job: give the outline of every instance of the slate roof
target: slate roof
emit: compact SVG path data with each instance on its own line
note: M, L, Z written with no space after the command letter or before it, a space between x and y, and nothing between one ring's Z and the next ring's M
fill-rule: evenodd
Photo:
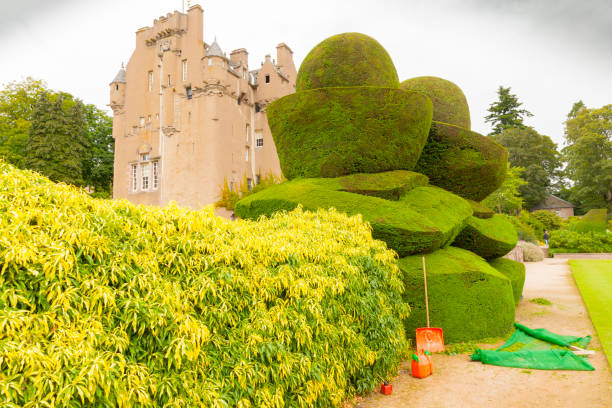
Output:
M214 41L209 47L207 51L205 56L216 56L220 57L225 58L225 56L221 48L215 39Z
M575 208L576 206L569 202L553 195L549 195L531 210L547 209L570 208Z
M118 72L115 77L111 83L126 83L126 72L124 68L122 67Z

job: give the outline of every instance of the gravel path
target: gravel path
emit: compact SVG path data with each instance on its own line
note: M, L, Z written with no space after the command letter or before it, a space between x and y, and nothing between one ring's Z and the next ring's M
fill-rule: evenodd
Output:
M586 407L599 408L612 407L612 373L570 270L567 259L546 259L537 263L527 263L527 272L523 297L517 309L516 321L533 328L544 327L555 333L570 335L590 335L594 338L588 347L598 352L589 358L596 371L544 371L492 366L469 361L469 355L463 354L454 356L434 355L434 374L426 379L416 379L411 376L409 362L405 362L393 382L393 394L389 396L373 393L357 403L357 408L391 408L400 407L439 408L462 407L476 408L533 407L555 408L570 407ZM547 299L552 302L551 306L538 305L527 301L537 297ZM483 346L487 348L494 348L490 345Z

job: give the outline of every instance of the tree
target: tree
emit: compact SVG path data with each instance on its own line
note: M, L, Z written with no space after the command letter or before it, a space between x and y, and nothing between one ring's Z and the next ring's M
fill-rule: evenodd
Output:
M484 206L493 209L499 213L514 214L518 213L522 208L523 204L523 200L519 192L519 188L527 182L521 178L521 174L524 170L524 168L518 167L512 167L508 166L505 179L500 187L481 202Z
M70 183L76 185L83 185L83 159L85 155L87 144L87 124L81 101L67 103L63 94L56 95L53 102L45 92L34 105L33 117L29 131L29 135L25 158L25 166L47 176L53 181Z
M509 128L503 130L501 134L491 137L497 142L508 149L510 166L525 168L522 177L527 183L521 186L519 190L524 200L526 208L532 208L544 199L551 191L552 187L560 184L560 170L562 166L561 158L556 145L550 137L540 134L531 127Z
M566 164L565 175L574 182L571 191L571 199L580 202L582 209L602 208L606 207L612 210L612 105L607 105L598 109L588 109L583 105L575 110L575 103L565 123L565 146L562 151Z
M83 176L86 185L94 187L96 192L106 192L110 193L112 187L114 163L114 140L112 136L112 119L93 105L84 105L84 111L87 123L88 144L88 148L83 165Z
M489 136L500 134L504 129L514 127L523 128L524 126L523 121L524 117L529 117L534 115L525 109L518 109L523 105L518 100L517 96L510 93L511 87L505 88L501 85L497 92L499 99L498 101L492 103L488 109L489 115L485 117L485 122L492 123L493 129Z

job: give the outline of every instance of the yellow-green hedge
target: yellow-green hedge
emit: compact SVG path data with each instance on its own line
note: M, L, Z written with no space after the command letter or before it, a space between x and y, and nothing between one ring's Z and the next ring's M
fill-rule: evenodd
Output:
M371 237L370 228L357 217L348 217L333 211L307 213L297 210L257 222L245 221L231 222L215 217L210 210L192 211L172 205L162 208L136 206L123 201L96 200L72 187L54 184L35 173L20 171L0 161L0 407L36 406L155 407L263 407L282 406L321 407L338 406L343 399L368 390L395 373L406 346L401 320L410 310L401 298L402 286L393 252Z

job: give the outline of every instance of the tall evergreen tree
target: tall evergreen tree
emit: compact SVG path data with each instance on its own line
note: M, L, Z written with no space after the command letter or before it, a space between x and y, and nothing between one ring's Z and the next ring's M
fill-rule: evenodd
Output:
M110 193L112 189L114 158L114 140L112 136L112 119L93 105L85 105L84 108L88 129L88 147L83 166L83 175L86 185L94 187L96 192L103 192Z
M82 105L79 101L75 103L66 103L64 95L60 94L55 97L53 102L45 92L34 105L34 112L29 132L28 144L26 150L25 163L26 167L37 171L47 176L54 181L70 183L76 185L83 185L83 159L85 155L87 143L86 138L87 127Z
M517 96L510 93L511 87L505 88L501 85L497 92L499 100L491 104L488 110L491 113L485 117L485 122L492 123L493 129L488 136L500 134L504 129L516 127L524 129L523 118L533 116L527 109L518 109L523 105L518 100Z

